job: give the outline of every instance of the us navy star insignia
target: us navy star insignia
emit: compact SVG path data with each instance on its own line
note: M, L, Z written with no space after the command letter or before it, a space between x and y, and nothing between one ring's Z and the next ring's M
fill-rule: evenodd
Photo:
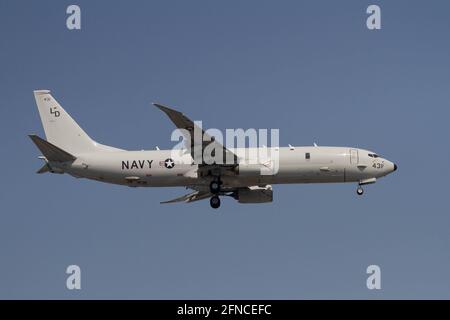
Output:
M175 165L174 161L170 158L169 158L165 160L164 164L166 168L170 169L174 167Z

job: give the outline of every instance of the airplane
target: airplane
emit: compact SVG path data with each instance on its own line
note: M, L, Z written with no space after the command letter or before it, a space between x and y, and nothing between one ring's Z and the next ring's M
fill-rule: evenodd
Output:
M249 164L249 150L228 149L201 130L207 140L198 142L193 138L193 131L199 127L181 112L154 102L156 107L165 113L178 129L185 133L189 152L175 153L171 150L129 151L101 144L91 139L88 135L61 106L53 97L48 90L35 90L34 95L45 134L46 140L34 134L28 135L43 155L39 157L46 163L36 172L40 174L48 172L58 174L66 173L77 178L86 178L102 182L134 187L185 187L194 191L186 195L160 203L192 202L210 198L210 206L215 209L219 208L221 203L220 197L229 196L241 203L266 203L274 201L272 185L302 183L339 183L350 182L357 183L357 194L362 195L364 191L362 186L374 183L379 179L397 170L396 164L369 150L347 147L308 146L296 147L260 147L270 149L268 159L270 163L275 150L278 157L278 170L272 174L262 174L261 169L267 164L258 162ZM211 162L205 157L195 162L195 150L206 150L208 142L213 144L231 160L224 163Z

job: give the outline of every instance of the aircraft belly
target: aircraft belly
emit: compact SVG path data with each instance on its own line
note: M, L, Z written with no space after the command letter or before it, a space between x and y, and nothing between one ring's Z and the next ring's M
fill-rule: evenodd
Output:
M282 183L305 183L338 182L345 182L345 173L344 166L330 163L318 163L320 164L297 165L292 165L280 166L279 172L271 178L267 179L272 181L273 184Z
M320 168L315 169L301 170L298 166L294 168L285 168L279 171L279 173L275 175L260 175L251 177L247 176L243 177L238 175L234 176L226 176L222 177L223 182L225 187L243 187L251 185L283 184L306 183L332 183L345 182L344 178L344 169L329 168L325 171L321 171Z

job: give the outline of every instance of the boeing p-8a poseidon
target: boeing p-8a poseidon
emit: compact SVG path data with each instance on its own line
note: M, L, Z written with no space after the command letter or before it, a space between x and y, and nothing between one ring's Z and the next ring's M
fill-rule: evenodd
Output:
M104 182L134 187L155 187L184 186L193 190L190 194L162 203L191 202L209 198L211 207L216 208L220 206L220 196L230 196L242 203L257 203L272 202L273 196L272 185L292 183L326 183L349 182L357 183L357 195L363 195L362 185L375 183L377 179L398 169L394 163L385 159L370 151L347 147L324 147L315 145L310 147L265 147L265 157L252 162L250 150L228 149L200 129L203 138L199 142L194 138L194 131L200 128L195 123L179 112L159 104L153 104L164 112L181 132L184 132L188 152L176 152L172 150L128 151L100 144L91 139L51 95L49 90L36 90L34 94L47 141L35 135L29 136L42 153L41 157L46 163L37 173L67 173L78 178L86 178ZM212 145L223 154L223 158L232 160L221 163L208 161L201 152ZM199 161L195 161L198 150L201 156ZM276 170L271 170L277 160Z

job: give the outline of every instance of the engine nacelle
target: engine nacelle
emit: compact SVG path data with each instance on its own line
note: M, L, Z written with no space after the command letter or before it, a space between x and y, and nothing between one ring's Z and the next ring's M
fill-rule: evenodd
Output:
M239 189L237 192L237 199L239 203L265 203L273 201L273 193L271 184L264 187L260 187L256 186L247 188Z

